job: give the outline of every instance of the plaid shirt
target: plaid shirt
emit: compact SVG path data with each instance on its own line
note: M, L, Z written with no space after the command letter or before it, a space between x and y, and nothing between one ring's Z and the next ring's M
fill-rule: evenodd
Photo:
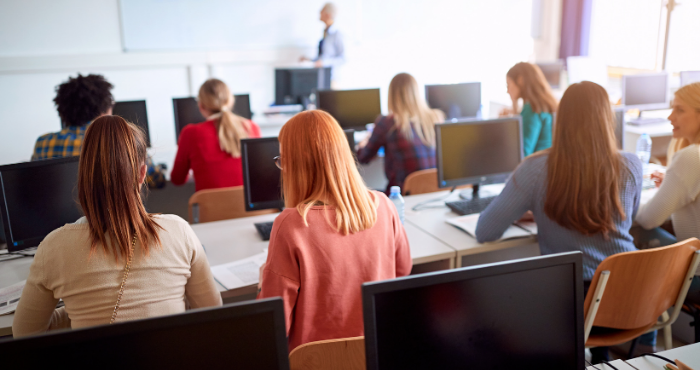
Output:
M390 186L403 186L404 179L412 172L436 167L436 156L435 147L427 146L421 141L413 128L413 139L409 140L397 129L392 116L382 116L378 118L368 143L365 147L358 150L358 159L360 163L368 163L374 158L381 147L385 147L385 172L389 181L385 193L389 194Z
M83 139L87 125L77 127L69 126L59 132L46 134L38 138L35 145L34 153L31 160L39 160L64 157L75 156L80 154Z

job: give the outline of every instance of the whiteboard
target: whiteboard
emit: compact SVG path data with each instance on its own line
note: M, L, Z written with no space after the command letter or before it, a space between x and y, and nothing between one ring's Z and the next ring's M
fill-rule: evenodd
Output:
M306 47L315 45L322 36L324 24L319 21L319 13L325 1L321 0L306 0L300 1L278 0L120 0L120 10L124 51L259 49L286 47ZM353 12L360 0L335 1L339 9L338 22L353 16Z

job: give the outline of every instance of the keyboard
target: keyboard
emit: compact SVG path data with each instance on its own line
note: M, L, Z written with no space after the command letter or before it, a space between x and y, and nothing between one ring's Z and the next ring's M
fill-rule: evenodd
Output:
M484 197L476 198L469 200L463 200L451 202L446 202L446 205L453 211L461 215L466 215L471 214L480 213L497 197Z
M668 119L660 117L650 117L648 118L639 118L627 121L627 123L634 125L642 125L659 124L663 123L668 122Z
M273 222L266 222L262 223L255 223L254 225L256 228L258 232L264 241L268 241L269 240L273 225Z

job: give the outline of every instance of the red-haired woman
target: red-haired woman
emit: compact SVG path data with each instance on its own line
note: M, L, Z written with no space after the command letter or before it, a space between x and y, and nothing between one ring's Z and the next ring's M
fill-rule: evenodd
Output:
M207 259L201 244L187 222L174 215L156 215L147 213L142 203L140 190L146 176L146 143L143 133L134 125L117 116L104 116L95 120L87 129L82 146L79 165L78 196L85 217L53 231L41 243L34 258L13 322L13 334L16 338L58 328L78 328L184 312L188 303L191 308L221 305L221 297L216 288ZM64 300L65 307L54 309L60 298Z
M363 335L363 326L361 300L361 284L368 281L382 280L407 275L413 267L407 238L395 207L383 193L368 190L359 173L345 135L338 123L327 113L320 111L309 111L298 114L285 124L279 135L281 156L277 159L282 172L283 189L286 208L275 220L271 235L267 262L262 272L260 298L280 296L284 299L290 351L301 344L319 340Z

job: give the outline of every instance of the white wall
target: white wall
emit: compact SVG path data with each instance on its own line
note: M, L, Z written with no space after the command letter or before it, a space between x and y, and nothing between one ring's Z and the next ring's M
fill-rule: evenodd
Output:
M29 160L36 137L44 133L58 130L60 125L52 100L57 85L76 73L101 73L115 85L115 100L146 99L152 140L158 161L171 162L174 154L175 138L171 98L195 94L200 84L209 77L220 77L237 93L250 93L254 120L263 121L262 112L274 99L274 67L294 65L301 55L313 56L324 26L317 19L318 14L310 14L304 22L315 22L317 33L309 35L305 43L287 47L235 48L201 51L186 50L122 52L118 0L0 0L0 164ZM410 72L422 83L482 82L484 108L491 99L502 100L505 95L505 73L515 62L534 59L530 19L532 0L371 0L342 0L338 25L346 34L347 63L339 73L338 84L340 88L381 87L382 105L385 112L387 88L392 77L398 72ZM283 0L257 0L258 7L266 7ZM259 25L261 19L237 19ZM309 0L320 9L323 0Z

